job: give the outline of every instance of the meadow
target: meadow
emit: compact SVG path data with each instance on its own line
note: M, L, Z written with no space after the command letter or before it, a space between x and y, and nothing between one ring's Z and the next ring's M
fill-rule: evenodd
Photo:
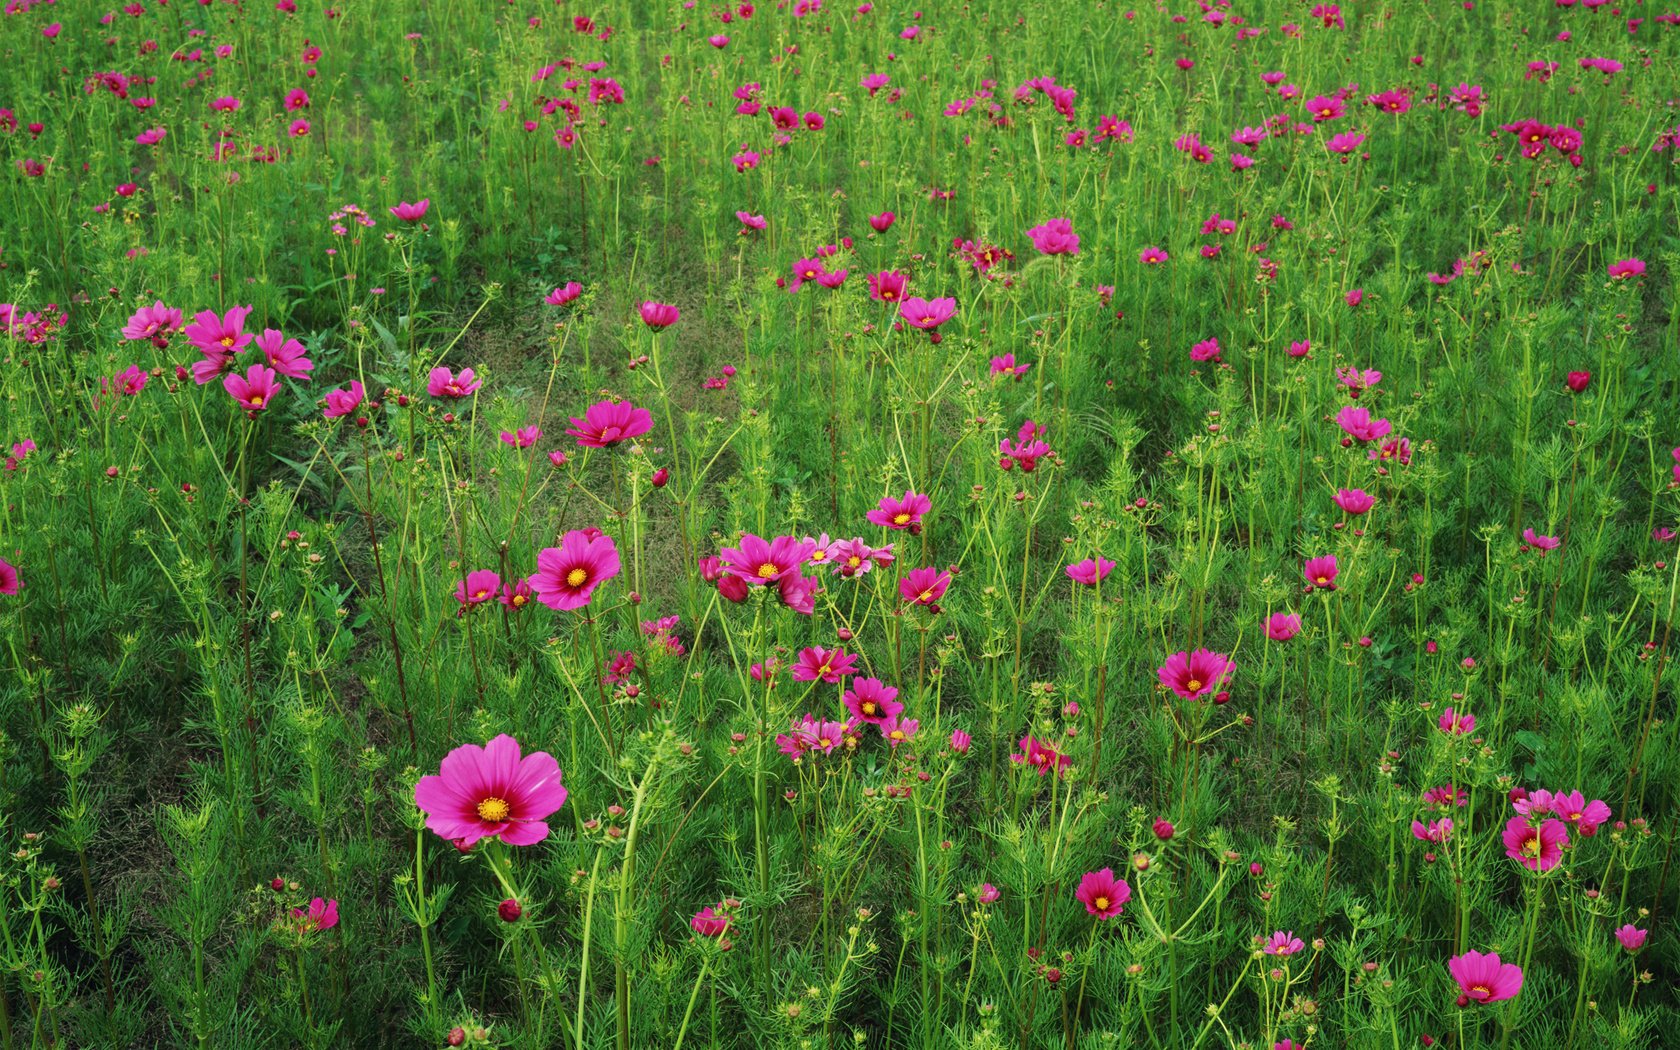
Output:
M784 1048L1158 1050L1665 1047L1680 1021L1676 601L1680 588L1680 4L1562 0L1139 3L540 0L7 0L0 39L0 1048Z

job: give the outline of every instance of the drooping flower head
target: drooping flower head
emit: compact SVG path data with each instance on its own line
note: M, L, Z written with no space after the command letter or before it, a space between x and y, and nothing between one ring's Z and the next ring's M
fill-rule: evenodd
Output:
M579 609L589 604L593 591L602 583L618 575L621 568L620 556L611 537L573 529L564 536L560 548L543 548L538 555L537 570L530 581L539 601L555 610Z
M1481 953L1470 951L1462 955L1451 957L1447 963L1450 973L1461 989L1457 1002L1461 1007L1473 1002L1485 1004L1514 998L1520 991L1523 983L1523 972L1516 964L1502 963L1497 953Z
M1234 670L1234 662L1228 656L1204 648L1189 652L1182 651L1171 655L1157 671L1159 681L1183 699L1193 699L1211 692L1228 681Z
M1557 537L1538 534L1531 528L1526 528L1522 535L1523 542L1530 548L1539 552L1541 556L1559 547L1561 542Z
M691 928L701 936L715 939L723 936L727 931L733 917L728 901L722 901L715 905L704 907L691 918Z
M1105 921L1121 914L1124 905L1131 899L1131 888L1124 879L1116 879L1111 868L1105 868L1098 871L1084 873L1076 892L1076 898L1084 904L1088 912L1099 921Z
M484 838L497 838L512 846L532 845L546 838L550 830L545 819L561 807L568 796L556 760L544 751L522 756L519 743L504 733L482 747L470 743L456 748L444 758L438 774L420 777L415 790L415 803L426 815L426 827L466 849Z
M636 407L629 401L618 402L602 401L588 406L584 418L570 417L571 426L566 433L575 437L580 447L606 448L646 433L653 427L650 410Z

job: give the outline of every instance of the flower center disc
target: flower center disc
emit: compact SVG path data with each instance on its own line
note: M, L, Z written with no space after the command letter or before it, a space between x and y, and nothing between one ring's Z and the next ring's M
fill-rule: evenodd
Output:
M574 587L580 587L588 580L588 574L586 570L582 568L575 568L567 574L566 580L568 585Z
M501 822L506 821L510 813L510 808L508 802L496 797L491 797L483 800L477 805L477 813L480 818L489 822Z

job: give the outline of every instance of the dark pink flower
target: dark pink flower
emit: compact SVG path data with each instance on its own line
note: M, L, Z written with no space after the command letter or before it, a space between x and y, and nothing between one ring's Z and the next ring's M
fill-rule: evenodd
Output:
M420 777L415 790L415 803L426 815L426 827L466 849L484 838L493 837L514 846L533 845L548 836L549 828L544 819L562 807L567 795L556 759L540 751L522 757L519 743L503 733L482 747L470 744L457 747L443 759L439 774Z
M619 555L611 537L598 533L592 536L584 531L572 530L564 536L560 547L540 550L537 561L537 571L530 581L539 601L555 610L572 610L587 606L596 587L619 574L621 567Z
M1121 914L1124 905L1131 899L1131 888L1124 879L1116 879L1111 868L1105 868L1098 871L1085 873L1076 891L1076 898L1083 903L1090 914L1100 921L1105 921Z
M567 434L576 438L579 446L597 448L607 448L620 442L638 437L648 432L653 425L650 410L635 407L630 401L617 402L602 401L588 406L583 418L571 417L572 427L567 430Z
M1513 998L1520 992L1523 982L1523 972L1516 964L1502 963L1498 953L1485 954L1469 951L1462 955L1451 957L1448 962L1449 971L1461 989L1457 1005L1464 1006L1471 1002L1486 1004Z

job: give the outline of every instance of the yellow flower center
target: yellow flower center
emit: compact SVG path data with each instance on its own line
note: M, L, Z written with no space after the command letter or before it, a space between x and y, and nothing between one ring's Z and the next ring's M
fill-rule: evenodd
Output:
M873 701L865 700L860 706L865 716L872 716L876 714L877 706Z
M566 580L568 585L572 587L581 587L588 579L588 572L583 568L579 567L571 570L567 575Z
M832 673L832 668L830 664L824 663L819 667L818 672L819 676L825 676Z
M1098 911L1106 911L1110 906L1110 899L1105 896L1098 896L1093 902Z
M1316 578L1316 583L1323 586L1329 582L1328 577L1321 575Z
M1193 678L1188 681L1187 686L1188 689L1193 692L1202 688L1203 683L1199 680Z
M488 591L481 589L474 593L473 597L475 601L482 601L488 596Z
M861 564L862 560L858 555L852 555L847 558L846 563L849 568L856 568Z
M813 562L821 562L826 560L827 556L827 551L819 548L813 551L809 560Z
M477 814L482 820L499 823L507 820L510 813L510 805L502 799L497 797L488 797L477 804Z
M756 573L758 578L766 580L776 577L780 571L774 563L766 562L759 567Z
M527 601L526 597L522 595L516 595L511 598L511 604L516 608L522 607Z
M261 408L264 404L264 398L259 395L254 395L250 397L250 402L254 408Z
M230 348L233 346L236 341L235 337L231 335L226 335L220 339L220 344L225 347Z
M896 729L891 732L891 738L895 740L903 740L907 739L905 732L901 730Z
M1488 985L1478 984L1470 986L1468 990L1472 998L1485 997L1491 995L1491 989Z
M1529 857L1537 857L1541 854L1542 844L1537 834L1533 835L1525 840L1522 846L1522 852Z
M907 512L900 512L893 517L892 521L897 525L906 525L911 519L911 515Z
M931 590L925 590L918 596L918 601L925 604L927 603L931 603L933 599L933 594Z

